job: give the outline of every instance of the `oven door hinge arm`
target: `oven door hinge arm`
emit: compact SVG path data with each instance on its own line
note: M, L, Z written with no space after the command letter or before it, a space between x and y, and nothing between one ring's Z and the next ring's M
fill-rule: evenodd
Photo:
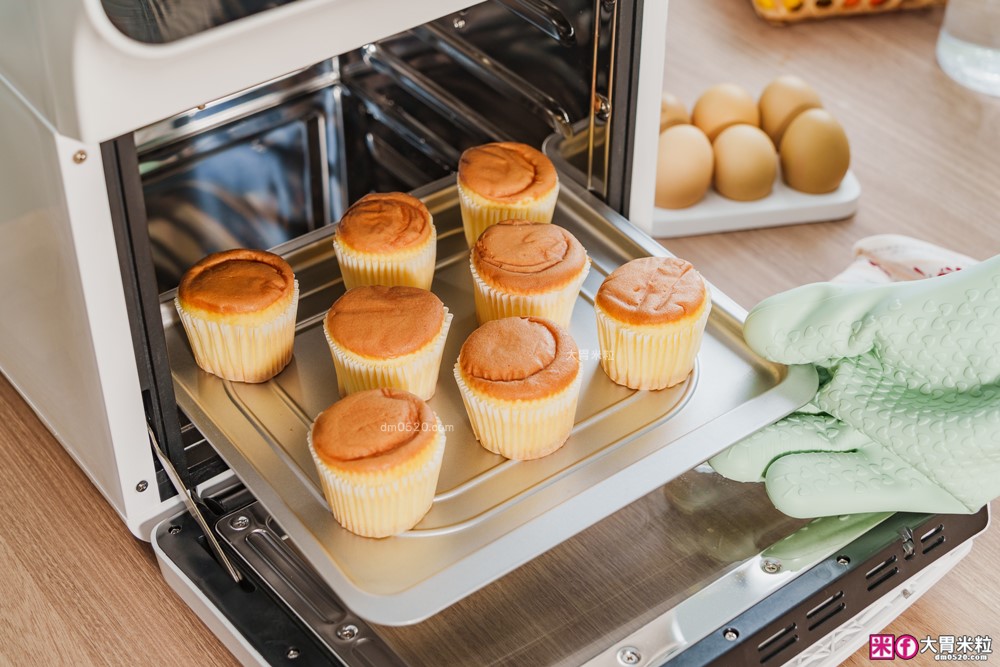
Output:
M184 484L170 460L161 449L152 427L147 424L147 432L154 451L168 477L180 496L181 496L188 511L197 523L203 532L210 548L213 553L233 580L238 583L242 580L242 576L225 554L199 507L196 491L188 489Z

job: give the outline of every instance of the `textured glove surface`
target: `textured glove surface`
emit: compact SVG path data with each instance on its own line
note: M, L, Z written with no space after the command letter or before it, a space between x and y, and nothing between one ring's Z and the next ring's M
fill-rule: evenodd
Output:
M1000 256L962 271L922 281L874 286L819 284L807 285L765 300L748 315L744 330L749 345L762 356L786 364L814 363L826 377L811 406L747 438L711 460L712 467L725 476L744 481L763 480L773 502L781 511L800 517L880 511L973 512L1000 493Z

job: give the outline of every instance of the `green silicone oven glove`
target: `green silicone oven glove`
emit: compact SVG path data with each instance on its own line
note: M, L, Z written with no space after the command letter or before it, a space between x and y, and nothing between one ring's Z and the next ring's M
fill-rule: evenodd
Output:
M1000 494L1000 255L965 270L921 281L873 286L839 285L824 283L803 286L764 300L748 316L743 333L750 347L763 356L784 364L816 364L821 375L821 386L811 405L743 440L709 461L718 473L738 481L763 481L776 508L796 518L867 512L897 511L972 513Z

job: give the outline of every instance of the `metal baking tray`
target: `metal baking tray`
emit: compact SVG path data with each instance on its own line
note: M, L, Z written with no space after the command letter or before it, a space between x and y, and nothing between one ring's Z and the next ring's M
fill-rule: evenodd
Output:
M580 187L564 178L554 221L575 234L594 262L574 311L570 330L580 348L584 377L574 431L565 446L552 455L529 463L509 461L482 449L475 440L451 371L463 342L476 326L471 279L454 181L451 177L416 191L433 214L438 233L437 269L432 288L454 315L435 395L430 404L448 430L445 458L433 506L423 521L405 535L379 540L358 537L341 528L330 514L306 445L306 431L316 415L339 398L334 368L321 326L326 310L344 290L331 242L332 228L328 226L274 249L291 263L301 286L294 361L272 381L257 385L227 382L198 369L172 306L173 293L163 294L161 306L178 404L280 525L321 579L359 616L384 625L407 625L427 618L677 476L750 433L801 406L814 395L817 379L812 367L787 367L761 359L744 345L740 328L746 312L713 288L713 308L694 373L683 385L657 392L635 391L613 384L600 369L593 298L604 277L624 261L668 252Z

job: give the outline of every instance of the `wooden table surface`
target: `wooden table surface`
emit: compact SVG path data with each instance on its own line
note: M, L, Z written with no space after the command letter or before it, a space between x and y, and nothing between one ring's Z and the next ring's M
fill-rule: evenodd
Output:
M809 80L847 129L852 144L853 167L864 189L860 211L852 220L665 241L672 251L694 262L716 285L747 307L771 293L834 275L848 262L853 241L876 232L908 233L982 259L1000 251L1000 101L966 91L949 80L934 64L934 44L941 17L940 10L775 29L757 20L745 0L677 0L671 7L665 87L691 104L701 90L718 81L735 81L757 94L771 78L788 71ZM11 387L0 380L0 505L6 509L0 532L0 664L131 664L153 661L164 664L233 664L232 657L162 581L149 546L132 538L120 520ZM971 555L887 630L917 635L986 634L1000 640L1000 586L993 575L1000 561L1000 535L993 528L978 540ZM868 664L864 651L847 664ZM925 655L910 664L930 664Z

